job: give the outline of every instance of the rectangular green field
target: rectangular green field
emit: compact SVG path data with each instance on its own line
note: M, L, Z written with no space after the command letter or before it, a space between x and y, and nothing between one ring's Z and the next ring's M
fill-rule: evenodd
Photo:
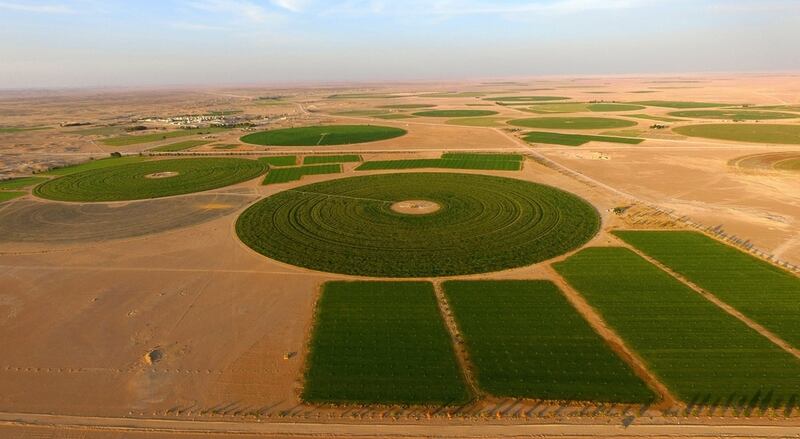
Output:
M213 127L208 128L192 129L188 130L168 131L151 134L141 135L125 135L102 140L105 145L118 147L134 145L144 143L150 143L173 138L205 134L209 134L227 130L227 128Z
M163 152L168 152L181 151L211 143L211 141L199 140L189 140L160 146L150 149L150 151Z
M707 108L729 106L729 104L682 101L673 101L651 100L649 101L645 101L631 102L631 104L648 106L670 108L686 109L691 108Z
M7 133L13 133L30 131L34 131L51 129L51 127L42 126L44 127L0 127L0 134Z
M649 256L657 260L685 278L724 301L794 346L800 348L800 278L786 271L700 233L688 231L617 231L613 233Z
M341 173L342 169L340 164L324 164L320 165L314 165L282 168L270 169L263 182L264 185L282 183L299 180L304 176L309 175L315 175Z
M644 139L605 136L576 134L568 134L549 132L530 132L523 135L523 140L532 143L538 143L553 144L569 146L580 146L593 141L613 143L632 144L638 144L643 143Z
M48 180L47 178L41 177L21 177L19 178L14 178L0 181L0 190L13 190L24 189Z
M484 159L450 159L441 158L437 159L415 159L370 161L366 162L357 167L357 171L404 169L436 168L453 169L494 170L517 171L521 169L522 163L517 161Z
M518 162L524 160L524 156L521 154L489 153L473 153L450 152L442 154L441 158L445 159L464 160L488 160L509 161Z
M448 405L462 403L470 397L457 361L451 340L439 311L432 284L425 282L329 282L324 285L317 307L316 319L310 344L302 398L307 401L329 403Z
M460 330L464 336L470 358L476 368L476 378L480 387L495 396L561 400L574 400L631 403L645 403L653 401L656 396L610 348L577 312L552 282L531 280L527 281L448 281L442 285Z
M128 156L124 157L99 159L83 163L50 170L44 174L47 175L55 175L59 176L73 174L79 172L109 167L141 162L147 160L149 157L137 156Z
M0 203L14 199L23 196L27 194L26 192L12 191L0 191Z
M602 316L610 327L614 329L673 393L687 403L717 406L768 406L797 405L800 401L800 360L781 349L734 317L728 314L685 285L628 249L622 248L588 248L553 266Z
M271 166L295 166L297 163L297 156L293 155L286 156L278 156L262 157L258 158L258 160Z
M640 119L657 121L664 122L679 122L685 120L671 117L663 116L658 116L643 114L624 114L625 117L628 117Z
M354 162L358 162L362 161L362 157L360 155L352 154L345 155L331 155L309 156L304 157L303 164L305 165L316 164L337 163Z

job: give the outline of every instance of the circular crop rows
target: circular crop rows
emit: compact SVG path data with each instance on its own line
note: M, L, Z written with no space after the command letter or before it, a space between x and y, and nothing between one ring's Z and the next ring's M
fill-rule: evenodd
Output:
M400 128L372 125L325 125L321 126L314 126L280 129L255 133L244 136L239 140L245 143L268 146L312 146L335 145L362 143L390 139L404 135L408 132Z
M523 266L549 259L581 246L599 231L599 217L595 209L577 196L552 187L514 179L472 174L440 173L403 173L354 177L313 184L275 194L251 206L238 219L236 229L242 241L261 254L283 262L321 271L380 277L419 277L457 275L487 272ZM396 211L396 203L404 201L435 203L439 208L425 214L409 214Z
M227 186L254 178L265 171L265 165L255 160L228 158L194 158L190 159L156 160L85 171L51 180L35 188L35 194L43 198L62 201L118 201L154 198L198 192Z
M620 119L593 117L540 117L538 118L531 118L511 120L507 123L516 126L530 128L561 129L602 129L623 128L637 125L636 122Z

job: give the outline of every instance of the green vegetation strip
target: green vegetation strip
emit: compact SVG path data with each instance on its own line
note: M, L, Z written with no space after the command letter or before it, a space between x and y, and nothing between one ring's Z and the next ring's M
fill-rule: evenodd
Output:
M571 134L567 134L548 132L530 132L523 135L523 140L532 143L536 143L555 144L569 146L580 146L593 141L613 143L632 144L641 144L645 139L591 135Z
M340 164L322 164L320 165L313 165L270 169L263 182L264 185L283 183L300 180L303 176L312 175L334 174L343 172Z
M204 145L211 143L211 141L199 140L189 140L160 146L150 149L150 151L163 152L168 152L181 151Z
M270 166L274 166L278 167L285 166L295 166L297 163L297 156L293 155L288 155L284 156L278 156L262 157L258 158L259 161L266 164Z
M719 406L763 406L797 405L800 392L800 362L734 317L728 314L685 285L628 249L620 248L588 248L555 265L556 270L597 309L604 319L642 358L651 370L683 401L693 404Z
M84 163L51 169L43 175L52 175L59 176L68 175L90 170L102 169L110 167L143 162L149 159L148 157L138 156L127 156L123 157L114 157L102 159L92 160Z
M499 112L488 110L431 110L413 113L414 116L430 117L444 117L448 118L471 117L478 117L495 115Z
M550 101L569 100L569 97L557 96L500 96L496 97L492 97L482 98L485 100L499 102L541 102Z
M481 273L528 265L552 258L582 245L598 232L599 216L594 208L576 196L552 187L515 179L471 174L425 172L372 175L340 179L308 185L278 193L256 203L244 212L237 221L237 233L243 242L261 254L283 262L316 270L357 275L389 277L422 277ZM392 208L395 203L410 200L424 200L438 204L441 209L427 214L401 213Z
M377 108L390 109L413 109L432 108L437 106L434 104L395 104L393 105L386 105L380 106Z
M51 129L51 127L0 127L0 134L9 133L25 132L30 131L35 131Z
M490 153L476 153L454 152L443 153L441 157L444 159L469 160L486 160L509 161L518 162L524 160L524 156L521 154Z
M314 126L271 130L247 135L241 138L242 142L259 145L300 146L333 145L361 143L390 139L407 134L405 130L391 127L367 125L328 125L326 126Z
M800 278L775 266L697 232L673 231L618 231L614 234L702 288L711 293L796 347L800 346Z
M27 194L26 192L12 191L0 191L0 202L4 202L7 201L23 196Z
M677 101L651 100L649 101L644 101L632 102L630 104L656 107L673 108L681 109L700 108L707 108L727 106L730 104L699 102Z
M87 170L51 180L36 187L34 193L43 198L65 201L116 201L154 198L198 192L222 187L242 182L256 177L264 172L266 165L254 160L227 158L194 158L190 159L156 160Z
M302 400L318 403L402 404L425 405L451 405L466 402L470 397L458 365L451 341L438 309L432 285L426 282L329 282L324 285L317 307L316 319L310 344Z
M0 181L0 190L13 190L24 189L42 182L49 179L42 177L21 177L19 178L14 178Z
M477 158L459 159L436 158L432 159L406 159L374 161L369 161L357 166L356 171L388 170L393 169L418 169L429 168L452 169L493 170L518 171L522 167L521 162Z
M761 143L790 144L800 144L800 125L760 124L703 124L701 125L692 125L673 128L674 132L686 136L722 140Z
M417 95L418 97L427 98L475 98L480 97L485 95L485 93L479 92L436 92L432 93L425 93Z
M657 116L645 114L626 114L625 117L629 117L633 118L649 120L664 122L680 122L683 120L675 118L663 116Z
M609 347L576 311L554 284L548 281L447 281L443 287L459 328L463 334L470 358L476 368L476 378L480 387L495 396L557 400L574 400L629 403L646 403L655 400L655 395Z
M227 128L220 128L212 127L210 128L205 128L174 131L168 131L150 134L140 135L125 135L102 140L103 143L109 146L127 146L145 143L155 142L168 139L195 135L210 134L227 130Z
M741 110L742 109L725 109L721 110L687 110L668 113L672 116L686 118L713 119L738 120L764 120L785 119L800 118L800 114L769 111Z
M542 117L538 118L515 119L508 122L510 125L529 128L560 129L607 129L631 127L637 125L636 122L620 119L592 117Z
M348 154L344 155L330 155L310 156L306 156L304 159L303 164L307 165L314 164L338 163L353 162L358 162L362 161L362 156L355 154Z

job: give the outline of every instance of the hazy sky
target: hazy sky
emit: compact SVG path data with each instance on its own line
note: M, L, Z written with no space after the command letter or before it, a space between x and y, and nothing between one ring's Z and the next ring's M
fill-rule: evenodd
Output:
M800 0L298 0L0 0L0 88L35 87L265 83L307 81L371 81L417 79L458 79L559 74L604 74L800 70Z

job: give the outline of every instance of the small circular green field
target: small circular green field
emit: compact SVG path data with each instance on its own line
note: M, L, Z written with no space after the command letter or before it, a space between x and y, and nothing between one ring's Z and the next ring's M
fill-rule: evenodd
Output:
M280 129L261 132L245 135L240 140L245 143L268 146L322 146L363 143L390 139L405 135L408 131L398 128L375 125L323 125L321 126L314 126Z
M800 114L796 114L783 112L744 110L731 109L729 110L691 110L671 112L669 115L677 117L687 118L710 119L739 120L766 120L785 119L800 118Z
M57 178L44 183L35 188L34 192L37 196L51 200L89 202L134 200L163 197L203 191L231 185L255 178L266 170L265 165L255 160L231 158L193 158L189 159L155 160L84 171Z
M577 196L552 187L515 179L473 174L445 173L399 173L346 178L308 185L275 194L251 206L237 219L236 230L241 240L257 252L282 262L320 271L379 277L421 277L459 275L488 272L524 266L549 259L581 246L597 233L600 222L598 213L592 206Z
M638 124L632 121L611 118L589 117L540 117L536 118L515 119L508 122L511 125L528 128L561 129L607 129L631 127Z
M496 115L499 112L488 110L432 110L428 111L425 111L413 113L414 116L429 117L444 117L448 118L467 117L476 117Z
M800 144L800 125L770 124L702 124L683 126L673 128L674 132L685 136L721 140L725 140L758 143L791 144Z

